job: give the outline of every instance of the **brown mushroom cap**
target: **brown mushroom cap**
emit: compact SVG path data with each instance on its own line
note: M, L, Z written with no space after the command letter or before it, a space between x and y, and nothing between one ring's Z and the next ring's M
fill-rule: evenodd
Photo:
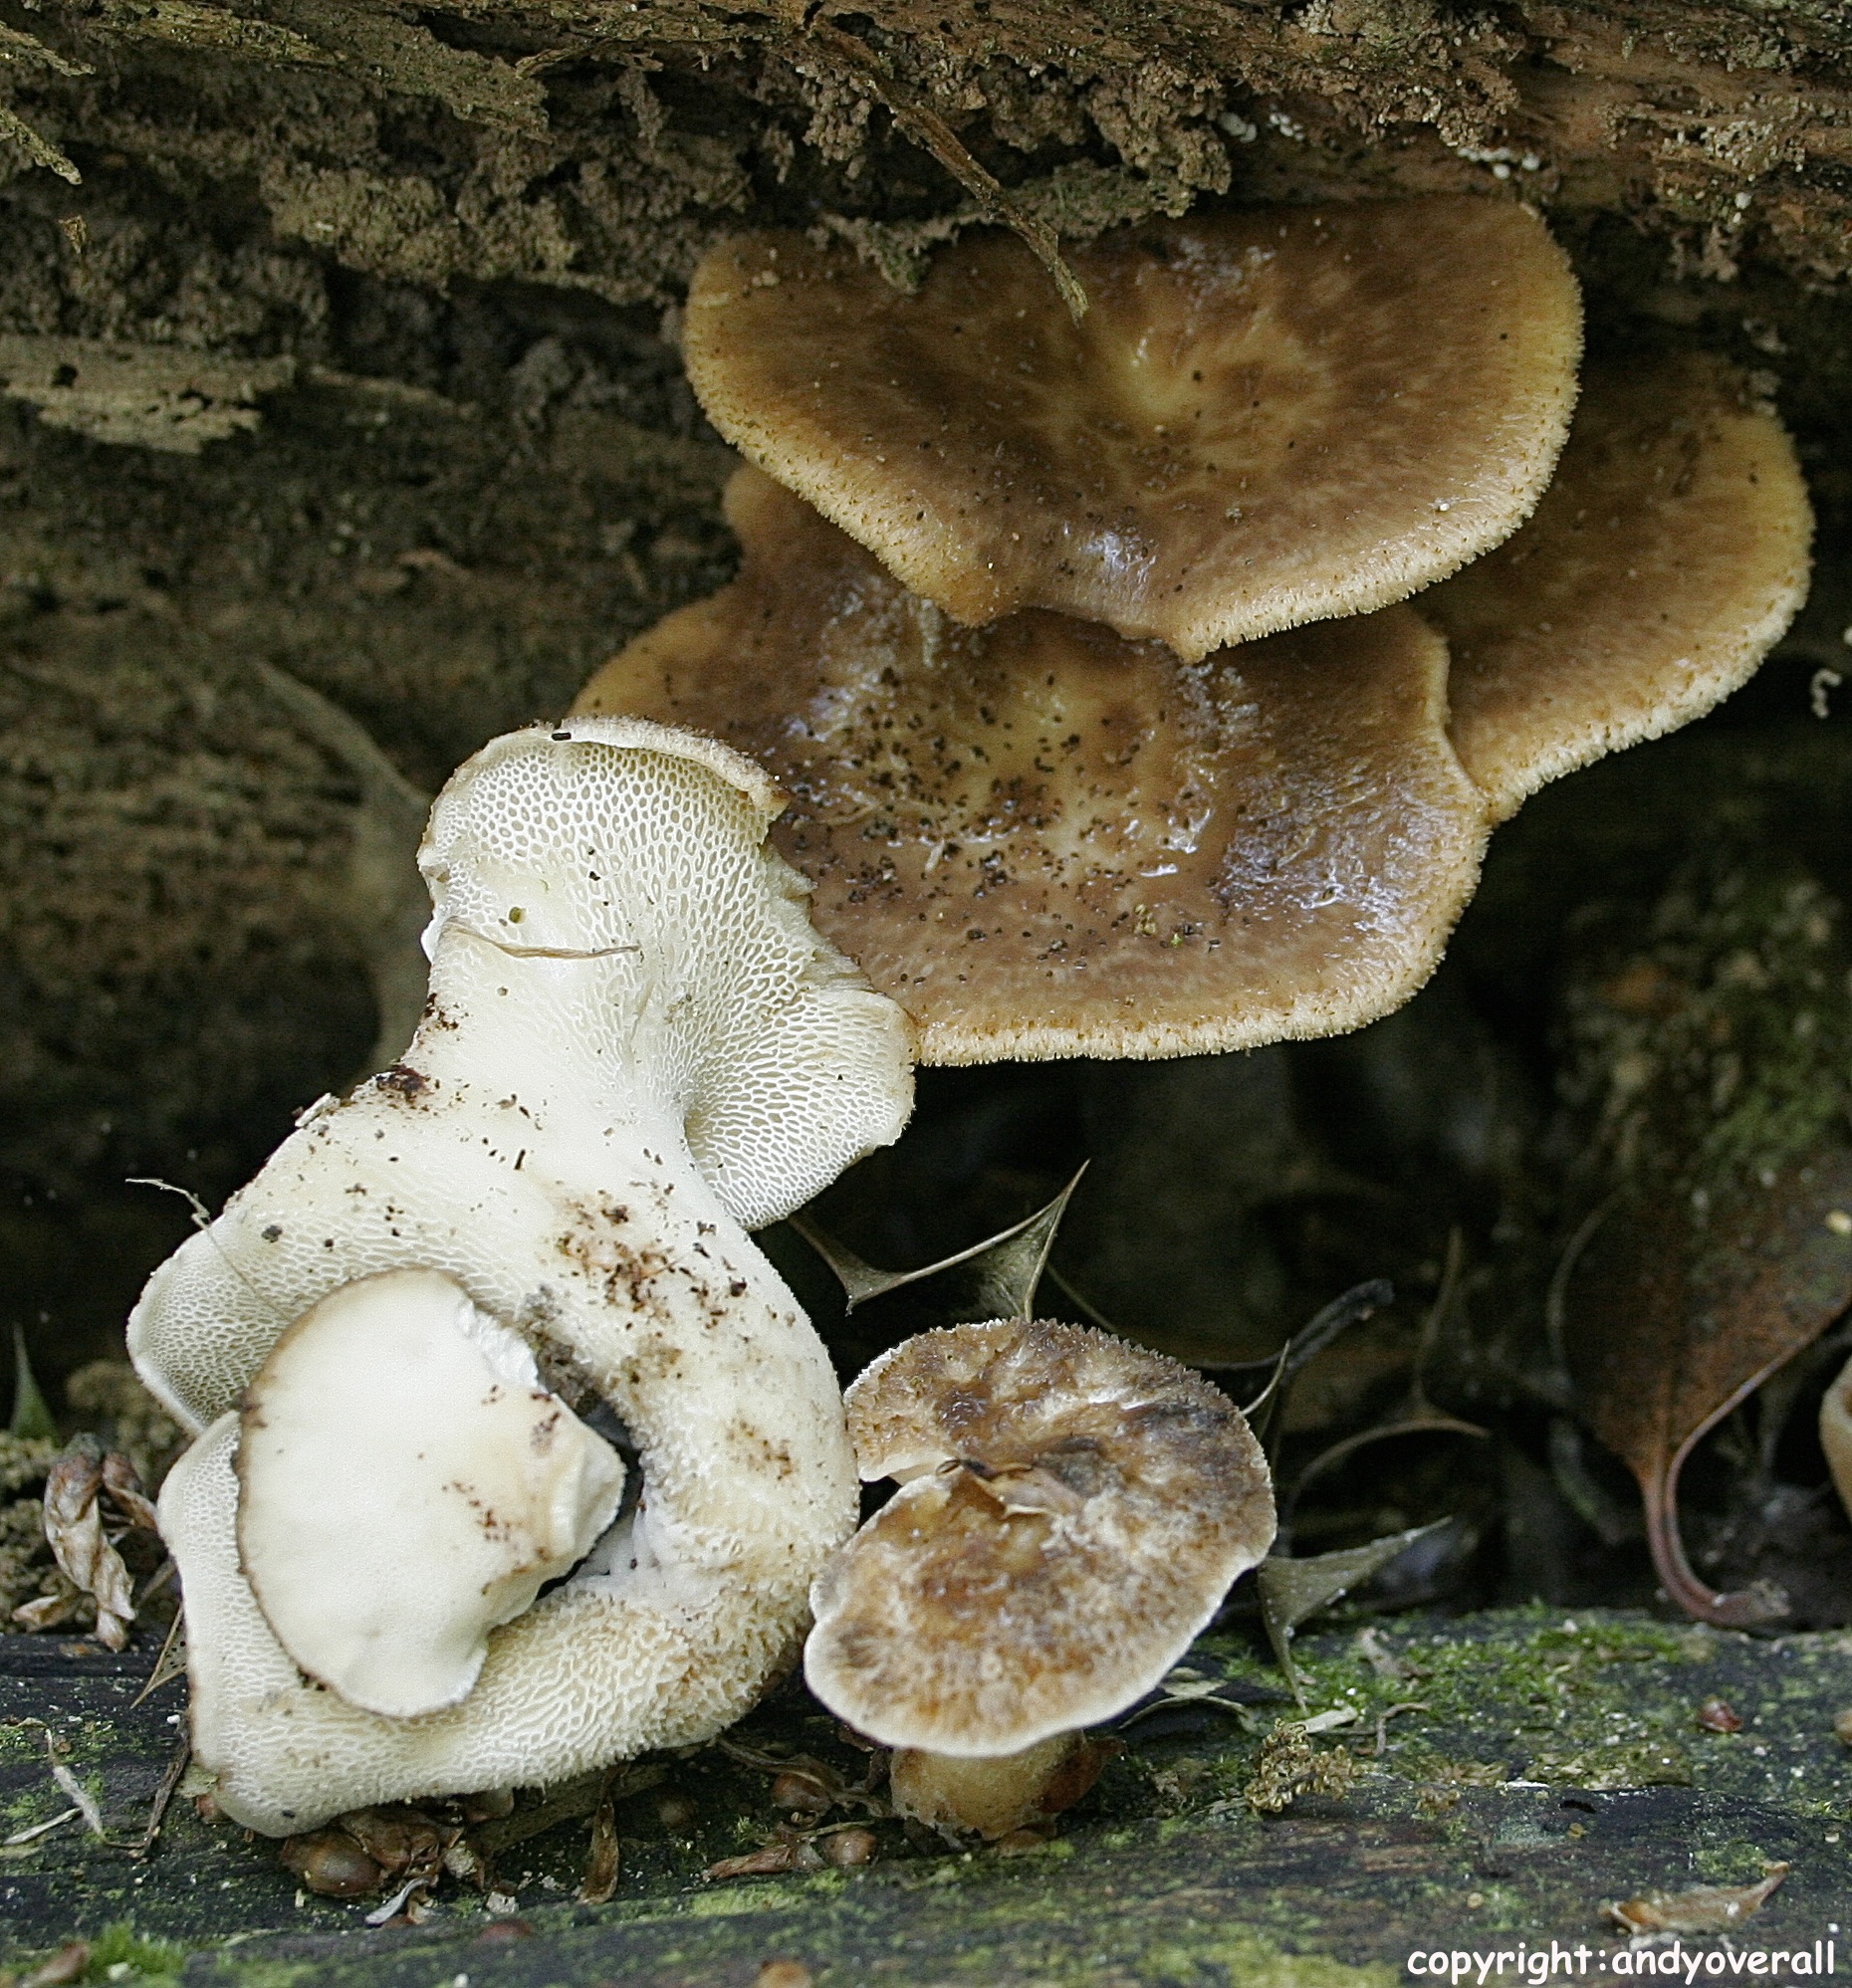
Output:
M1419 610L1447 634L1451 652L1452 732L1463 762L1504 819L1540 785L1606 754L1670 731L1700 716L1745 681L1786 628L1806 592L1813 519L1790 440L1776 417L1747 403L1739 377L1712 359L1688 357L1590 376L1554 481L1528 524L1497 550L1421 599Z
M726 506L747 552L741 577L714 597L670 614L592 677L575 710L634 714L714 733L765 765L794 797L772 840L814 885L813 920L922 1025L921 1060L949 1064L1080 1054L1149 1056L1227 1049L1356 1027L1395 1006L1425 980L1473 886L1486 832L1485 805L1446 740L1446 646L1409 607L1293 631L1185 665L1160 642L1127 643L1097 625L1032 609L980 631L957 627L799 500L750 469L733 480Z
M1441 198L1335 207L1265 208L1137 224L1071 255L1092 307L1076 326L1034 257L1012 234L979 232L941 253L916 295L900 295L843 246L817 248L798 233L758 233L723 242L698 267L689 295L683 347L690 381L713 423L752 459L875 553L910 588L970 625L1035 605L1105 623L1128 638L1162 638L1185 658L1308 621L1380 608L1445 575L1507 536L1536 505L1569 425L1580 336L1578 289L1563 256L1528 209L1488 199Z
M1230 1584L1265 1554L1275 1532L1271 1478L1260 1446L1234 1405L1194 1371L1087 1327L1008 1319L930 1331L881 1356L847 1391L850 1430L862 1477L902 1476L902 1488L825 1567L811 1591L816 1624L806 1650L810 1685L832 1710L883 1743L957 1756L999 1756L1116 1713L1152 1687L1213 1615Z

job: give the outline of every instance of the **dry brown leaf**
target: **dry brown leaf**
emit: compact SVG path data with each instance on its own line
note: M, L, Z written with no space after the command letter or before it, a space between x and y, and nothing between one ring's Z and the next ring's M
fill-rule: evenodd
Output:
M1641 930L1587 962L1569 984L1570 1095L1584 1110L1593 1216L1586 1244L1562 1278L1561 1347L1583 1419L1640 1480L1653 1563L1668 1594L1696 1618L1736 1628L1784 1614L1786 1597L1760 1582L1737 1594L1716 1594L1692 1571L1679 1533L1677 1502L1680 1470L1701 1438L1852 1304L1852 1152L1845 1135L1847 1053L1852 1023L1838 906L1805 877L1739 868L1715 855L1676 876Z
M126 1648L128 1626L135 1616L130 1579L123 1561L104 1532L101 1504L107 1459L98 1438L87 1436L76 1437L53 1463L47 1475L44 1499L45 1534L61 1570L76 1587L96 1598L97 1638L113 1651Z
M1729 1931L1755 1913L1785 1878L1791 1867L1784 1863L1765 1866L1765 1875L1757 1883L1737 1885L1703 1885L1675 1893L1653 1890L1623 1901L1604 1904L1603 1913L1620 1929L1633 1934L1660 1932L1695 1934Z
M613 1798L608 1780L605 1791L593 1815L586 1861L576 1899L582 1904L608 1903L616 1888L621 1865L621 1845L615 1822Z
M1613 1213L1585 1254L1577 1276L1577 1328L1569 1343L1570 1367L1582 1411L1599 1438L1626 1461L1640 1482L1654 1568L1669 1595L1693 1617L1734 1628L1773 1620L1785 1613L1785 1596L1761 1583L1735 1594L1716 1594L1691 1569L1679 1530L1677 1501L1680 1470L1699 1441L1852 1303L1852 1246L1826 1218L1852 1207L1852 1154L1831 1151L1784 1171L1771 1187L1739 1193L1713 1207L1702 1230L1678 1199L1666 1194Z

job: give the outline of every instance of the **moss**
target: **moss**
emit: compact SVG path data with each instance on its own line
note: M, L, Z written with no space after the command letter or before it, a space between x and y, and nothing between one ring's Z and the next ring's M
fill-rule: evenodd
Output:
M158 1981L171 1979L179 1975L185 1963L186 1949L175 1942L144 1937L137 1932L132 1919L111 1923L92 1938L86 1982L129 1980ZM125 1974L114 1971L119 1968L127 1970Z
M1840 906L1811 876L1777 855L1709 854L1683 867L1657 899L1645 937L1604 933L1569 978L1565 1000L1570 1043L1561 1081L1564 1095L1593 1125L1593 1148L1618 1182L1661 1176L1679 1181L1686 1196L1715 1197L1770 1181L1842 1127L1852 1089L1852 994ZM1638 908L1610 914L1613 926L1634 925Z

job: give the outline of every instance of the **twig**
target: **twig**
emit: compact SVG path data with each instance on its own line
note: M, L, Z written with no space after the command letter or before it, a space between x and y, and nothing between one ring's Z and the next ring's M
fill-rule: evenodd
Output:
M148 1820L140 1842L129 1851L131 1861L145 1861L152 1853L158 1839L167 1811L191 1758L190 1739L182 1739L155 1792Z
M71 1807L49 1820L13 1833L0 1842L0 1848L14 1848L28 1844L60 1827L82 1813L78 1807Z
M95 1837L104 1839L106 1834L101 1811L94 1797L84 1788L70 1768L56 1758L51 1749L51 1735L47 1732L47 1749L52 1777L71 1801L76 1804L87 1826Z
M184 1606L177 1609L147 1681L131 1703L131 1709L138 1707L157 1689L185 1672L184 1646L175 1651L183 1632Z
M1404 1701L1391 1705L1378 1713L1375 1724L1375 1756L1379 1758L1386 1753L1386 1724L1389 1719L1401 1713L1412 1711L1429 1711L1432 1707L1427 1703L1415 1701Z

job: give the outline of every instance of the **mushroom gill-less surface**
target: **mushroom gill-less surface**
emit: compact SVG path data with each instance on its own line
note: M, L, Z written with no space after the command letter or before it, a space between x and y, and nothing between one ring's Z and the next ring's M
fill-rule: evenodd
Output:
M1193 1370L1093 1329L1043 1321L1004 1320L925 1332L877 1359L847 1391L849 1429L863 1479L897 1478L900 1488L817 1575L805 1673L814 1693L837 1714L878 1741L926 1758L897 1760L896 1785L924 1818L1004 1833L1012 1802L1032 1807L1068 1752L1047 1742L1118 1713L1155 1685L1214 1614L1231 1583L1266 1554L1276 1526L1270 1471L1260 1445L1235 1406ZM932 1758L994 1763L986 1773L934 1770Z
M1818 1432L1834 1487L1847 1514L1852 1517L1852 1361L1848 1361L1827 1387L1819 1409Z
M1356 1027L1395 1006L1426 979L1474 885L1487 831L1486 806L1446 739L1446 645L1406 606L1290 632L1186 664L1159 642L1127 643L1098 625L1032 609L978 631L955 624L800 500L750 468L729 485L726 511L746 550L741 577L715 596L674 612L606 664L579 695L579 712L630 712L711 731L765 763L795 797L773 838L814 885L812 917L920 1025L922 1059L943 1064L1066 1055L1160 1055L1233 1048Z
M1492 552L1420 598L1418 607L1449 639L1452 733L1464 764L1503 819L1536 788L1598 757L1672 730L1702 715L1745 681L1787 627L1806 593L1813 518L1792 445L1776 415L1752 405L1740 376L1709 357L1688 356L1590 373L1555 477L1530 521Z
M185 1583L194 1748L233 1818L279 1836L375 1801L564 1778L644 1748L699 1741L741 1715L796 1646L812 1573L855 1521L854 1473L833 1373L809 1321L745 1230L789 1212L862 1153L897 1136L911 1102L906 1021L807 922L802 882L763 840L782 797L758 769L716 742L642 723L583 721L495 740L454 775L437 801L420 860L433 892L431 1000L403 1062L309 1115L255 1179L151 1277L129 1325L142 1378L200 1436L163 1486L160 1521ZM489 1635L480 1676L461 1702L411 1719L380 1716L308 1679L276 1638L238 1559L240 1402L287 1328L344 1286L404 1270L438 1273L533 1354L538 1379L579 1417L614 1413L636 1448L643 1490L566 1581ZM361 1611L366 1594L343 1588L323 1598L330 1615ZM406 1414L399 1440L415 1451L426 1405ZM408 1598L431 1571L405 1568Z
M245 1393L236 1464L240 1490L237 1533L241 1568L276 1639L305 1672L362 1709L405 1718L462 1701L480 1673L489 1630L525 1612L548 1581L567 1576L616 1517L626 1471L618 1453L541 1384L527 1343L477 1308L454 1280L434 1270L396 1269L343 1284L288 1327Z
M843 246L816 247L799 233L745 234L711 250L691 281L683 343L689 378L713 424L748 457L871 551L911 589L969 625L1035 606L1102 622L1127 638L1160 638L1185 658L1310 621L1380 608L1444 576L1506 537L1534 508L1568 429L1580 343L1579 295L1566 260L1533 212L1505 200L1437 198L1340 206L1251 209L1140 223L1071 253L1091 307L1075 325L1034 256L1012 235L979 231L940 253L916 295L899 294Z

